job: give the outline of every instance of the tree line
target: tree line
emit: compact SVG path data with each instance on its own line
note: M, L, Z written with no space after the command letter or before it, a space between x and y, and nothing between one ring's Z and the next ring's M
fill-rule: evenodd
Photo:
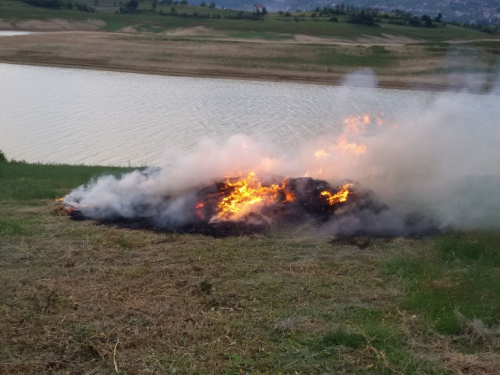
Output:
M227 14L223 17L217 13L207 13L205 14L196 12L190 13L182 12L178 12L174 5L189 5L187 0L178 1L164 0L162 3L166 5L171 5L170 11L159 10L158 15L171 16L185 18L207 19L211 18L216 19L226 18L224 19L247 20L262 20L267 13L266 9L257 10L252 13L240 11L234 14ZM132 13L149 12L149 10L138 10L140 2L139 0L130 0L120 6L119 13ZM203 0L199 6L213 9L217 6L215 2L207 3ZM157 0L152 0L151 7L151 11L156 12L157 4L158 4Z
M74 2L71 0L20 0L25 3L32 6L40 7L52 9L75 9L79 11L86 12L95 12L95 9L84 3Z
M375 26L383 22L391 24L405 25L417 27L437 27L437 24L442 22L442 15L440 12L434 19L427 15L419 17L413 15L413 14L396 9L391 12L383 13L377 8L364 8L348 4L339 4L334 7L327 7L321 8L317 7L311 15L312 18L321 17L330 17L330 21L338 22L338 16L344 16L347 23L361 24L371 26Z

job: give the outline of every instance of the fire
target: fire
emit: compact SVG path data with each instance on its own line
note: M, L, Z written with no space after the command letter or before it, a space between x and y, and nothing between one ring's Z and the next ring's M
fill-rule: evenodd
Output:
M277 165L277 163L278 163L276 159L268 158L263 158L261 161L261 168L258 168L265 171L269 171L272 170L273 167Z
M55 202L59 203L63 203L63 205L62 212L63 212L68 215L78 210L78 208L74 206L64 204L63 202L66 197L66 196L64 197L55 199Z
M359 144L355 142L349 142L346 137L340 137L337 142L335 147L344 153L356 155L362 155L366 153L366 146L362 144Z
M319 150L317 150L314 154L317 160L318 159L325 159L330 155L323 150L321 149Z
M293 202L295 199L295 197L293 193L287 189L287 184L288 182L285 178L282 183L282 191L284 195L284 199L283 202Z
M343 132L338 138L332 149L336 149L344 153L358 156L366 153L367 148L364 144L359 142L359 136L367 133L370 125L385 126L393 126L393 124L387 122L377 116L362 115L358 116L350 117L344 120L345 127Z
M280 184L273 184L269 186L264 186L256 177L254 172L250 172L246 178L242 178L232 182L231 179L227 177L223 190L231 190L230 194L222 199L217 206L218 213L216 219L236 219L250 212L255 205L265 205L273 203L279 200L283 202L290 202L294 200L294 196L292 192L287 191L286 186L286 179Z
M368 115L361 115L363 116L358 116L350 117L344 120L346 127L349 131L357 134L363 132L366 128L371 122L371 117Z
M337 177L341 174L347 172L350 166L346 164L339 163L338 155L360 158L368 152L368 146L366 142L370 134L376 132L379 127L392 127L396 125L386 121L382 118L383 114L377 113L348 117L342 120L344 126L342 132L328 145L323 142L319 148L311 152L311 158L307 167L304 177L310 176L314 176L328 179Z
M343 202L346 202L351 191L349 189L353 187L353 183L349 183L342 186L339 186L339 191L335 194L333 194L328 191L323 191L320 195L326 198L329 204L332 205Z
M196 215L200 218L198 219L202 220L204 219L204 215L203 211L204 203L205 202L201 201L195 206Z
M64 212L65 211L69 214L78 210L78 208L73 206L67 206L64 208Z
M339 137L334 147L344 153L356 155L361 155L366 153L366 146L357 142L353 140L360 134L364 133L367 129L371 122L371 117L367 115L352 117L344 120L345 126L343 133Z
M216 209L217 213L212 220L236 220L240 219L251 212L259 212L262 208L277 204L294 203L296 198L292 189L287 186L289 181L286 177L280 184L276 183L270 185L266 185L256 177L255 172L249 172L247 177L237 179L227 178L219 193L225 197L219 200ZM351 193L352 183L348 183L339 187L339 191L335 193L325 190L320 193L316 193L318 198L326 198L327 203L332 206L338 203L346 202ZM204 205L202 201L195 207L198 212Z
M65 198L68 196L64 196L66 197L57 198L56 197L55 202L63 204L63 212L67 213L65 214L70 214L78 210L81 208L88 207L85 205L79 205L77 206L65 204L63 203Z

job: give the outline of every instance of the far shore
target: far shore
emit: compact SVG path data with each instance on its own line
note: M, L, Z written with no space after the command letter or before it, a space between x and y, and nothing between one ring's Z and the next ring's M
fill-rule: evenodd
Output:
M206 71L202 70L196 71L175 70L167 69L149 69L139 66L126 66L107 64L90 64L85 62L43 61L36 61L0 58L0 63L37 66L106 71L166 76L208 78L242 80L255 81L278 82L316 85L339 86L343 84L344 75L338 75L330 77L326 79L322 76L297 76L290 73L258 73L238 71L239 72L225 71ZM385 89L429 91L436 92L457 91L463 88L463 85L454 85L448 82L443 82L431 83L426 80L409 80L405 81L397 80L392 77L377 76L378 82L377 87ZM480 89L468 89L469 92L478 93L488 93L495 83L494 81L484 82ZM351 87L369 87L361 85L351 85Z
M383 47L356 45L351 46L339 45L298 44L274 42L238 42L223 40L174 39L147 34L134 34L99 32L67 31L29 34L12 37L0 38L0 63L98 70L159 75L265 81L321 85L341 85L348 74L362 69L372 69L377 75L378 87L388 89L435 91L455 91L467 86L470 81L481 82L474 87L476 92L487 92L494 85L496 74L487 66L470 67L473 73L454 75L451 81L449 72L464 70L464 63L470 65L470 61L450 60L443 56L443 51L429 52L430 47L425 45L389 44ZM353 61L352 65L344 64L347 58Z
M343 80L344 76L334 76L327 79L320 76L310 76L304 77L283 73L252 73L224 71L191 71L164 69L149 69L138 66L121 66L109 64L91 64L84 62L80 62L36 61L0 58L0 63L4 63L16 65L25 65L51 67L94 70L119 72L154 75L185 77L212 78L242 80L276 82L282 82L304 84L337 86L341 85ZM378 87L386 89L412 90L433 91L448 91L454 87L444 83L425 83L417 84L414 82L396 82L390 78L378 77ZM361 85L357 87L365 87Z

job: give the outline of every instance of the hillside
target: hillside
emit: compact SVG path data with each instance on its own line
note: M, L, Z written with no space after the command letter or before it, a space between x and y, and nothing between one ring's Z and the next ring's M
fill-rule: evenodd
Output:
M133 27L138 31L145 31L157 33L181 27L201 26L217 30L236 32L266 32L284 34L302 34L323 37L337 37L353 39L370 36L378 37L382 35L400 36L417 40L444 41L451 39L472 39L487 38L487 35L470 29L431 20L429 26L420 18L414 22L409 14L391 13L368 13L360 18L360 11L331 9L327 11L291 12L278 12L261 15L256 15L251 12L189 5L170 5L148 1L139 2L132 10L128 8L127 2L117 2L113 0L86 0L78 2L71 0L58 0L55 7L52 2L44 3L45 0L0 0L0 29L21 28L34 30L38 27L22 25L25 20L33 20L64 19L75 25L66 25L63 29L80 29L75 22L92 19L99 21L93 29L112 31L118 31L125 27ZM26 4L38 1L44 6L33 6ZM85 4L84 9L79 9L75 4ZM46 30L52 29L48 24L40 28ZM489 33L495 33L495 29L489 28Z
M298 9L303 10L310 10L319 7L331 6L335 4L340 4L353 5L363 7L376 7L380 9L389 11L397 8L420 16L426 14L434 16L441 12L446 21L456 21L462 23L469 23L474 22L482 24L493 24L500 21L500 5L498 1L492 0L439 0L435 1L421 0L347 0L341 1L319 0L270 0L263 3L269 10L274 11L284 10L293 11ZM247 0L218 0L217 4L224 7L235 9L251 10L252 6L254 2Z

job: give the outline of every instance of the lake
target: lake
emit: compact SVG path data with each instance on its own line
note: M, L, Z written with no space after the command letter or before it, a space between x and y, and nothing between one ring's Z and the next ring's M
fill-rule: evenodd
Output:
M268 141L282 148L293 151L303 143L326 136L333 136L343 131L345 118L367 113L376 114L389 121L396 121L404 107L430 108L440 94L431 92L365 88L352 88L299 84L164 76L59 68L0 64L0 123L1 127L0 148L9 158L31 162L141 166L155 164L165 151L174 147L184 152L192 150L199 140L208 137L222 142L232 134L244 134ZM470 95L472 116L483 119L499 119L500 113L495 98Z

